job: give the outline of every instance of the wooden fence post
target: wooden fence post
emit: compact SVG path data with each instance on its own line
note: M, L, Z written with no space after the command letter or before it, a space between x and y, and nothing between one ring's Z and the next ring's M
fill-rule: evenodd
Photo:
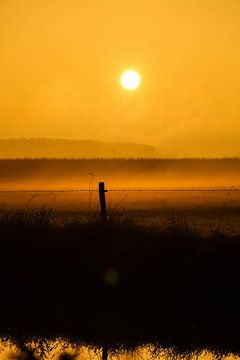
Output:
M102 221L106 221L107 219L107 210L105 194L107 191L106 189L105 191L105 186L104 182L100 182L99 185L99 198L100 202L101 216Z
M102 349L102 360L108 360L108 349L105 345Z

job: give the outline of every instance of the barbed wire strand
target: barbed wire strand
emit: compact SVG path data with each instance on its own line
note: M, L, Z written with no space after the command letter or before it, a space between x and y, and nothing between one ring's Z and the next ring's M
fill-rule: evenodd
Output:
M105 191L108 192L230 192L240 192L240 188L234 188L231 187L227 188L207 188L203 189L189 188L172 188L150 189L124 189L126 188L120 189L122 188L116 189L109 189ZM14 189L5 189L7 190L2 189L1 191L0 189L0 194L19 193L69 193L86 192L88 193L89 191L93 192L97 192L100 190L96 189L90 189L92 190L86 189L18 189L20 190Z

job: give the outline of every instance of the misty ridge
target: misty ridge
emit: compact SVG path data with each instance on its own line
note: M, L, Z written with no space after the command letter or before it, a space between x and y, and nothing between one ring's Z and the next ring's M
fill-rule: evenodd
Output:
M160 156L159 150L157 148L150 145L127 143L111 143L99 141L83 140L53 139L45 139L41 138L37 139L31 139L23 138L21 139L0 139L0 158L47 158L88 158L86 159L95 158L156 158Z

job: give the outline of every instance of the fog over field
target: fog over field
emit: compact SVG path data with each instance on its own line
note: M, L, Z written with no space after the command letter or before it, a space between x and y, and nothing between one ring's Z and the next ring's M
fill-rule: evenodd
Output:
M99 215L99 202L98 191L91 193L90 189L98 190L98 182L104 181L107 189L111 190L106 194L109 214L123 213L141 223L164 220L169 216L183 216L193 218L195 222L207 224L211 221L225 218L227 222L235 223L234 227L239 229L238 218L240 206L240 192L232 192L231 188L240 189L240 159L234 159L106 159L10 159L0 160L0 192L0 210L11 207L28 208L46 207L62 212L67 216L82 216L86 217L90 214ZM134 192L126 190L139 189L185 189L196 189L219 188L229 189L230 193L221 191L213 192L156 192L152 191L142 192ZM4 190L33 190L33 192L19 193L5 193ZM84 192L72 192L56 193L56 190L70 190L77 189L88 190ZM38 190L52 190L53 192L42 193ZM110 191L116 189L121 191Z
M94 178L95 186L98 181L105 181L108 187L131 188L172 187L231 187L240 185L240 159L181 159L177 160L171 159L84 159L20 159L10 160L5 159L0 161L0 184L1 188L52 188L88 188L90 177Z

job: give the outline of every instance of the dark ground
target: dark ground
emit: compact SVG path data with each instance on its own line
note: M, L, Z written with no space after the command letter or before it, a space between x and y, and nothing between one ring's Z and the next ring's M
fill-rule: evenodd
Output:
M58 222L51 210L36 209L29 212L20 211L2 212L0 220L1 257L0 267L2 295L0 299L0 333L22 342L30 338L54 338L60 335L70 341L113 349L132 348L141 344L152 344L158 347L173 347L186 351L201 349L215 350L221 353L231 352L240 353L240 283L239 279L240 233L232 235L224 234L219 227L214 227L204 234L192 225L173 217L159 227L150 224L146 227L140 226L125 218L102 224L97 221L84 222L72 221Z

